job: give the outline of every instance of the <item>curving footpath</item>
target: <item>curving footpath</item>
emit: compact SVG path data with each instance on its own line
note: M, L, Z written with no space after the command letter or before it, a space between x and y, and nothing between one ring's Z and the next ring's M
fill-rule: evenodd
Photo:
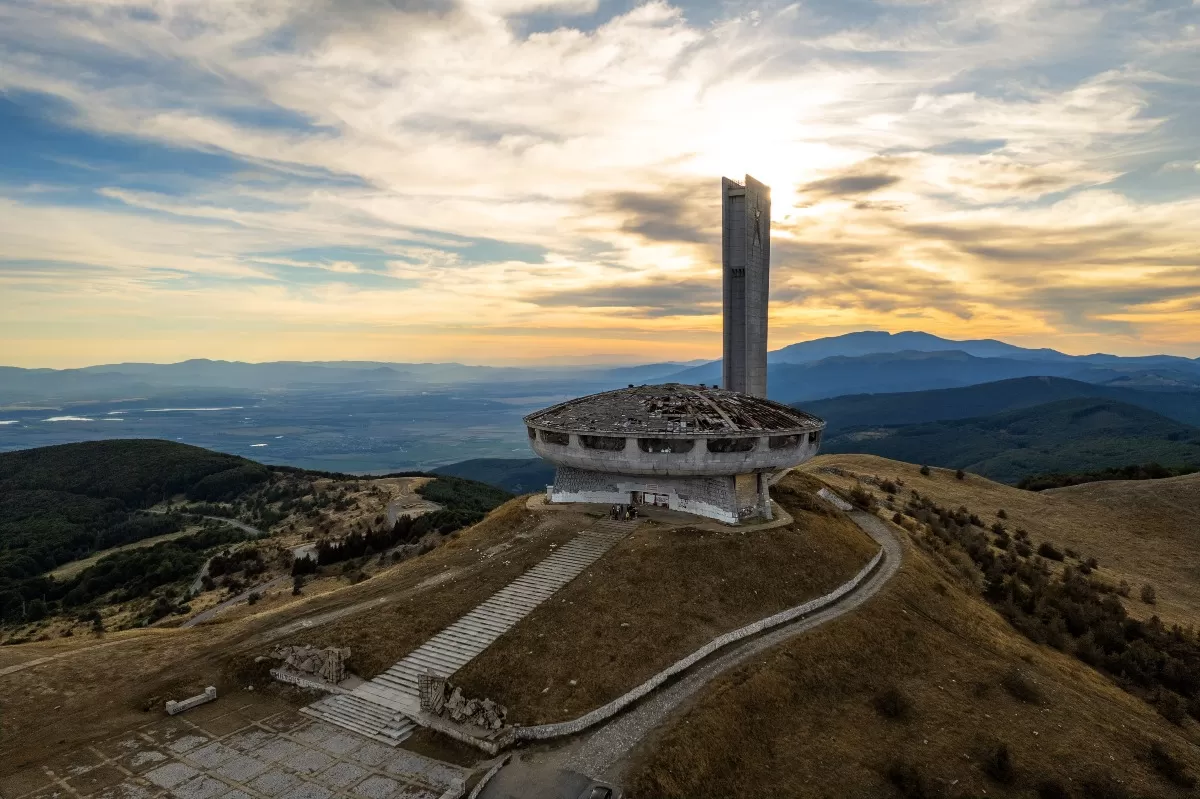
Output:
M899 569L903 553L902 545L883 521L871 514L861 511L852 511L845 514L880 545L882 557L878 567L858 586L824 608L739 644L688 672L680 679L609 722L600 724L576 746L532 757L517 770L513 770L510 778L502 771L481 795L486 799L503 799L510 796L548 796L554 794L542 792L551 785L564 785L569 774L616 780L630 751L652 730L660 725L711 680L766 650L856 609L878 593Z

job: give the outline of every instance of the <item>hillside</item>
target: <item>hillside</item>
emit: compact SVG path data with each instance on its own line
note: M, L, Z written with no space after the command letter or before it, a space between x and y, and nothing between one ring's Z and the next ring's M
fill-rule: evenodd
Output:
M10 641L68 633L84 616L99 626L133 627L212 606L249 588L288 576L297 547L316 551L319 561L297 576L319 580L321 568L335 564L365 578L373 568L364 556L389 551L399 556L438 544L447 534L479 520L512 495L500 489L456 477L390 476L369 479L266 466L246 459L167 441L116 440L65 445L0 454L0 620ZM241 542L258 537L253 546Z
M1058 377L1035 376L1016 378L961 387L923 391L847 395L803 403L803 409L827 421L827 435L851 427L870 425L902 425L985 416L1066 399L1085 398L1112 399L1140 407L1189 425L1200 425L1200 391L1167 392L1140 390L1112 385L1101 385Z
M1023 490L968 473L959 481L952 470L932 469L930 475L922 475L917 465L869 455L821 455L801 468L845 488L853 483L829 470L844 470L856 474L903 480L905 491L915 490L947 507L967 506L991 524L1001 508L1005 511L1004 525L1013 530L1025 529L1035 543L1049 541L1100 560L1100 572L1115 584L1123 580L1135 589L1147 583L1155 587L1158 597L1153 607L1139 602L1128 603L1130 612L1144 617L1155 613L1169 623L1194 624L1200 617L1200 577L1194 569L1200 558L1200 473L1158 480L1108 481L1037 492Z
M829 453L861 452L899 460L950 468L962 468L993 479L1015 483L1024 476L1054 472L1087 471L1136 463L1158 462L1164 465L1189 465L1200 461L1200 428L1185 425L1136 406L1109 400L1069 399L983 417L890 427L884 426L845 430L826 439L822 450Z
M881 593L859 610L791 640L718 679L647 741L621 777L631 799L658 799L792 797L798 799L850 796L859 799L1001 797L1080 799L1189 796L1191 791L1172 782L1194 780L1200 769L1195 722L1181 729L1161 718L1152 707L1069 655L1028 641L933 558L909 545L901 571Z
M860 611L817 628L723 676L640 748L639 756L621 776L633 799L704 796L875 797L1190 797L1200 773L1200 728L1170 689L1146 687L1167 674L1182 677L1185 690L1197 691L1190 673L1200 652L1193 632L1170 633L1149 615L1192 625L1200 613L1200 583L1192 567L1200 553L1200 478L1096 484L1034 494L969 475L961 480L941 469L924 476L916 465L869 456L821 456L801 469L848 492L865 489L904 525L893 527L906 541L905 561L897 577ZM1075 618L1060 628L1033 620L1070 606L1085 616L1102 606L1116 618L1125 613L1132 642L1104 641L1122 656L1100 652L1092 633L1076 638ZM1044 586L1028 616L1018 593L1008 606L993 594L1004 568ZM1108 589L1122 579L1170 586L1170 601L1151 605ZM1079 549L1060 565L1019 544ZM1128 664L1151 651L1161 677ZM1143 645L1142 634L1175 652L1168 656ZM1017 538L983 532L994 520ZM959 529L953 515L983 517ZM1099 566L1085 572L1084 555L1098 556ZM1193 700L1188 711L1200 720L1200 705ZM971 554L956 542L964 534Z
M540 458L490 458L472 459L440 467L433 470L435 474L452 475L492 485L515 494L539 492L554 480L554 467Z

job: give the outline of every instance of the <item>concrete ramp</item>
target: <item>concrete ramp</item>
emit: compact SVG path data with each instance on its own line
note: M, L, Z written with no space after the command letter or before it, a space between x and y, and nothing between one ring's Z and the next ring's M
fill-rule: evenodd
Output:
M405 740L417 726L409 717L420 713L418 677L428 672L448 678L472 660L535 608L591 565L637 526L638 520L624 521L605 519L596 522L541 562L426 642L386 671L347 694L332 695L302 709L303 713L393 745Z

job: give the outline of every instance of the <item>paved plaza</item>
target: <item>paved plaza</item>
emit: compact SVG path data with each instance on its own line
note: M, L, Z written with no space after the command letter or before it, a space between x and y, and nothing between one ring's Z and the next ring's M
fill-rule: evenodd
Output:
M4 799L42 799L50 797L92 797L96 799L250 799L432 799L459 795L468 770L400 749L393 748L287 709L259 719L262 704L234 705L228 698L211 706L169 719L158 718L142 727L0 779L0 796Z

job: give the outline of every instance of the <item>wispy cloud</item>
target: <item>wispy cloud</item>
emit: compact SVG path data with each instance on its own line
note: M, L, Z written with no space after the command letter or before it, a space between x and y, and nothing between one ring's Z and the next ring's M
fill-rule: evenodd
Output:
M1183 0L1144 7L1059 0L975 0L945 4L672 5L658 0L627 8L583 0L12 0L0 4L0 124L7 133L0 171L0 334L22 363L76 363L107 341L116 357L390 357L502 358L567 352L584 340L591 351L634 352L651 342L669 342L675 357L710 356L719 348L719 175L750 172L774 187L774 343L868 326L1003 336L1082 349L1200 352L1200 283L1193 225L1200 212L1195 126L1200 120L1200 8ZM249 323L262 339L212 334Z

